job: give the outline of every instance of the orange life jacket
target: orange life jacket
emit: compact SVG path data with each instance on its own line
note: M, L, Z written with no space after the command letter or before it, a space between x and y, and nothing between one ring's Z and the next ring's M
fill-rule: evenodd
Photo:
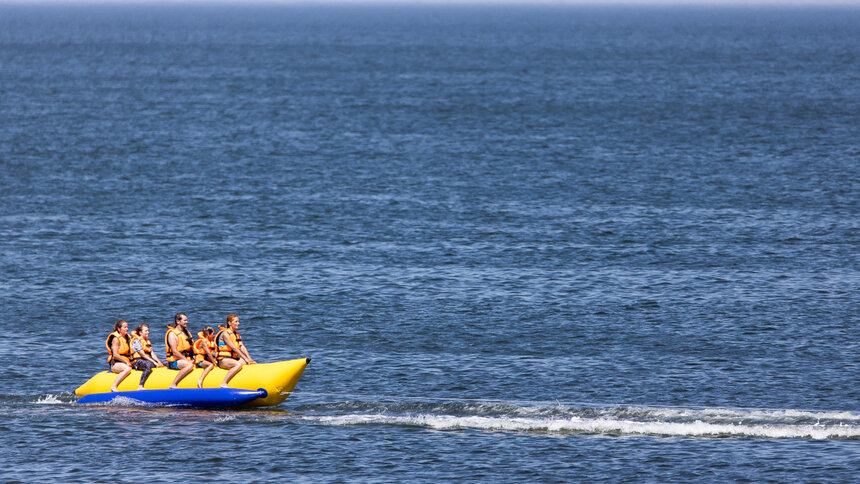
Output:
M168 362L176 361L178 358L174 355L169 346L168 337L171 332L177 336L176 350L185 357L190 359L194 356L192 346L193 348L193 341L190 332L183 330L177 325L176 327L168 329L165 335L164 341L165 339L166 358Z
M107 359L108 363L121 362L123 361L115 357L119 355L123 356L130 360L131 358L130 336L127 334L123 338L118 331L113 331L108 337L105 342L108 353L108 357ZM119 342L119 347L117 355L113 355L112 344L112 339L117 338Z
M226 342L222 342L221 338L222 334L231 339L237 349L242 346L242 339L238 332L231 329L229 327L219 326L220 331L216 334L215 341L217 345L217 352L216 356L218 360L225 358L230 358L238 360L242 357L238 352L233 350Z
M151 358L152 356L152 349L150 340L139 335L135 334L132 338L132 346L135 341L140 341L143 350L143 354L139 352L133 352L132 357L132 364L136 361L144 358L144 354Z
M194 343L193 347L195 355L194 363L195 365L207 359L207 354L205 348L208 345L209 352L213 357L216 355L217 347L215 341L209 341L202 332L198 332L198 339Z

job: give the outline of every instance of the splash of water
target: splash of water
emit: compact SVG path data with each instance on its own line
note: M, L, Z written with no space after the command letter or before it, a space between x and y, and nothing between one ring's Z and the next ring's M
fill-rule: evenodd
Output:
M48 394L40 398L34 402L35 404L46 405L54 405L67 403L67 402L62 401L56 396L52 394Z

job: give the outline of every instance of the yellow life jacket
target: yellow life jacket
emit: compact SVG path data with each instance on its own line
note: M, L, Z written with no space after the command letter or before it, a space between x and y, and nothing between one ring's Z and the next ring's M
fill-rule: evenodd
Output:
M209 341L202 332L198 332L198 339L194 343L193 347L195 356L194 363L195 365L207 359L207 354L205 349L208 345L209 352L213 357L216 355L217 347L215 341Z
M242 346L242 339L238 331L234 331L228 327L219 326L220 331L216 334L215 341L217 345L217 351L216 358L219 360L226 358L230 358L238 360L242 357L238 352L233 350L226 342L222 342L222 335L231 339L237 349Z
M131 352L130 337L127 333L123 338L118 331L114 331L107 337L105 344L108 352L108 356L107 360L109 364L116 362L123 362L115 357L119 355L123 356L130 360L131 358ZM117 355L113 355L112 344L112 339L117 338L119 342L119 349Z
M132 363L136 361L144 358L144 354L151 358L152 356L152 349L150 340L139 335L135 335L132 339L132 346L135 341L140 341L143 351L142 353L138 352L133 352L132 357Z
M174 355L169 346L168 337L171 332L177 336L176 350L185 357L189 359L193 357L193 341L191 335L187 330L183 330L177 325L176 327L168 329L165 335L164 341L165 339L166 358L168 362L176 361L178 358Z

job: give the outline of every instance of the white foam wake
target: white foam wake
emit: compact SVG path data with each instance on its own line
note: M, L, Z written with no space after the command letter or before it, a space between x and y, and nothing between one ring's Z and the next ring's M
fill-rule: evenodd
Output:
M543 418L464 416L421 414L411 415L352 414L333 416L306 416L302 418L326 425L398 425L419 426L441 430L472 429L494 431L521 431L555 433L579 433L635 435L713 437L799 438L814 439L860 439L860 425L839 423L833 424L797 424L772 422L764 423L717 423L698 420L679 422L655 420L651 421L642 421L604 417L592 418L573 417L567 418Z
M783 410L736 409L726 408L715 408L693 409L673 408L646 408L652 415L673 418L696 417L710 419L743 419L785 421L794 421L806 419L817 420L829 420L860 423L860 413L844 411L827 411L793 410L789 409Z

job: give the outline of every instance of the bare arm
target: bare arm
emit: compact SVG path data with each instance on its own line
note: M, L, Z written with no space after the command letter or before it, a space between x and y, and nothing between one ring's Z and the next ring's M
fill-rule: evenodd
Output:
M217 360L211 351L208 344L207 343L204 347L204 348L206 355L206 359L217 366Z
M145 353L143 353L145 358L154 364L158 367L164 366L163 365L163 364L154 352L153 352L151 356L150 356Z
M250 364L255 364L256 362L250 357L247 349L244 344L240 344L240 350L239 352L243 357L249 365Z
M237 346L231 338L224 338L222 335L222 341L224 341L234 352L238 354L241 360L245 360L249 364L253 362L248 355L244 345Z

